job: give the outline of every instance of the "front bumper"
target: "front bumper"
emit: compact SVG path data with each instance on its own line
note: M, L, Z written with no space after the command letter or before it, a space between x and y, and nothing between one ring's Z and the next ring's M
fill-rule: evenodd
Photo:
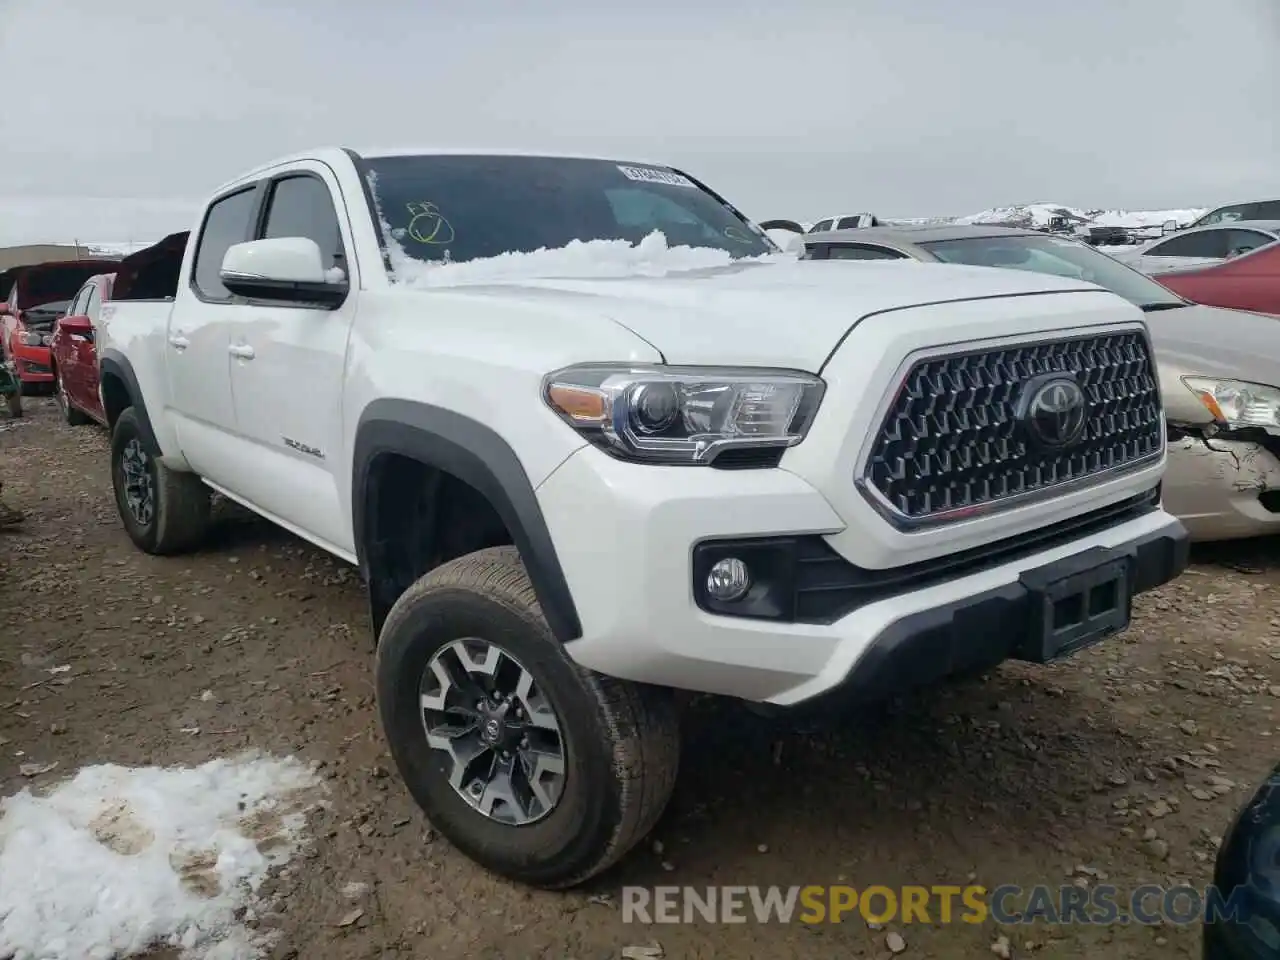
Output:
M24 383L52 383L54 379L51 363L52 354L50 348L45 346L31 346L11 344L11 354L17 376Z
M1198 436L1186 436L1169 442L1166 471L1163 483L1165 508L1185 525L1194 541L1228 540L1280 533L1280 458L1256 442L1215 438L1206 440Z
M720 615L701 608L694 587L694 546L727 538L784 538L831 543L836 533L852 534L820 493L790 471L651 467L621 463L589 447L574 453L536 491L583 625L582 637L567 644L568 653L582 666L619 678L782 705L797 704L838 690L875 698L958 671L1026 654L1019 648L1031 630L1030 576L1050 577L1087 551L1128 565L1130 593L1146 590L1176 577L1186 565L1188 539L1184 528L1145 493L1101 507L1095 514L984 547L889 570L861 570L838 555L822 569L838 574L838 581L810 583L814 592L842 590L840 601L807 608L812 615L781 620ZM861 579L875 583L874 590L853 586Z

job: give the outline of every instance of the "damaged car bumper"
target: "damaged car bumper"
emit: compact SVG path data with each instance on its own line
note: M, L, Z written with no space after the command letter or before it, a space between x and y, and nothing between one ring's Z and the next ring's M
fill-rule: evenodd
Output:
M1182 521L1194 541L1226 540L1280 534L1280 440L1256 431L1213 431L1200 428L1171 428L1163 493L1164 508Z

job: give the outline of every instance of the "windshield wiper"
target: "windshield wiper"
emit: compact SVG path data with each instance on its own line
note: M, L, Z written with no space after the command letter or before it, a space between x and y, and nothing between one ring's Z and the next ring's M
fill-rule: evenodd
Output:
M1183 308L1189 305L1182 302L1165 301L1163 302L1155 302L1140 305L1140 309L1145 313L1148 313Z

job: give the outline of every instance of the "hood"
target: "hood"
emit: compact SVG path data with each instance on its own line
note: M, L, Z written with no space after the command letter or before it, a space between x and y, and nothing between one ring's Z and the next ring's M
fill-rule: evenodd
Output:
M867 315L898 308L984 298L1078 291L1114 296L1091 284L1023 271L905 261L788 261L768 263L745 263L653 277L531 279L466 287L464 296L511 298L524 303L554 301L557 309L612 319L649 343L671 364L765 365L817 372L849 328Z
M1167 418L1189 422L1207 422L1211 419L1202 405L1179 380L1184 376L1222 377L1280 387L1280 318L1248 312L1200 305L1147 314L1147 321L1155 348Z

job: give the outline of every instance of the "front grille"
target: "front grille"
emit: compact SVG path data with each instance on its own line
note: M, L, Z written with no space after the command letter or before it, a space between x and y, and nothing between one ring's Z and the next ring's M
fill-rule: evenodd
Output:
M918 360L909 370L880 427L863 472L862 482L883 499L900 521L919 523L1033 494L1133 467L1159 455L1163 444L1163 420L1155 371L1148 340L1141 332L1124 332L982 350ZM1078 441L1058 450L1032 442L1016 411L1027 381L1054 373L1073 374L1085 398L1084 429Z

